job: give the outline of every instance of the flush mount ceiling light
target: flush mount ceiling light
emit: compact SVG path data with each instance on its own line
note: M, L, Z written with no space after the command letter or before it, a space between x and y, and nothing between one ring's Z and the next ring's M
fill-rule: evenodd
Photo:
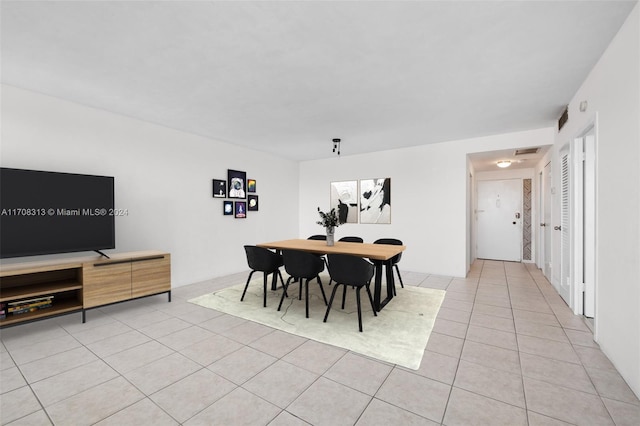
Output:
M510 166L511 165L511 161L507 160L501 160L496 163L497 166L501 168L506 168Z

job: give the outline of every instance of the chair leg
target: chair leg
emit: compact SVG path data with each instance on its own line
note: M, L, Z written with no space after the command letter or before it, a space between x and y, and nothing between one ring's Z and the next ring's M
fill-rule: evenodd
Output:
M320 287L322 295L324 300L325 306L328 304L327 301L326 295L324 290L323 287L320 277L318 275L317 280L317 281Z
M289 277L285 285L283 281L283 293L277 310L280 311L283 301L287 293L287 289L289 285L289 284L293 277Z
M306 279L305 282L305 308L306 318L309 318L309 293L308 288L310 279Z
M356 290L357 310L358 315L359 331L362 332L363 330L362 323L361 306L360 297L360 293L361 287L358 287Z
M241 301L243 301L244 298L250 281L252 276L254 272L257 272L254 270L252 270L247 280L243 293L241 297Z
M394 266L398 275L399 281L400 279L401 287L404 288L403 282L401 277L399 269L397 264L394 265Z
M336 283L336 286L334 286L327 308L324 318L323 322L327 322L327 320L329 313L331 309L331 306L333 302L336 291L338 289L339 285L339 283Z
M266 272L263 272L263 307L266 307L267 305L267 293L268 279L268 275L270 275Z
M279 276L283 286L284 297L288 297L287 292L286 294L286 289L284 285L284 281L281 273L279 269L277 270L276 271L277 275ZM277 278L276 281L277 283Z
M304 280L305 279L300 278L299 281L299 300L301 300L302 296L302 288Z
M376 309L375 309L372 295L370 291L370 286L366 284L365 288L371 304L372 309L374 316L378 316L377 315Z
M345 302L346 298L347 286L345 285L343 285L343 289L342 306L343 311L345 308Z

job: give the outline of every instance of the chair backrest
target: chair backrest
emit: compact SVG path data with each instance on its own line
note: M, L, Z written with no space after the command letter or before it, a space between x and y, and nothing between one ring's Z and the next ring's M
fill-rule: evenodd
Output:
M283 250L282 254L284 262L284 266L287 273L292 277L310 279L315 278L318 274L324 270L324 263L322 258L313 253L296 250Z
M282 257L266 248L248 245L244 246L246 254L248 266L253 270L257 271L270 272L275 271L278 267L282 266Z
M363 286L370 282L374 273L374 266L366 260L357 256L341 254L327 254L329 273L333 281L343 284L347 284L355 286Z
M380 244L399 245L403 245L403 243L401 240L392 238L382 238L375 241L374 240L374 244ZM399 254L393 257L392 262L393 264L397 264L400 260L402 256L402 253L399 253Z
M326 240L326 235L316 234L317 235L313 235L307 238L309 240Z
M364 241L361 237L353 236L347 236L340 238L339 241L344 242L363 243Z

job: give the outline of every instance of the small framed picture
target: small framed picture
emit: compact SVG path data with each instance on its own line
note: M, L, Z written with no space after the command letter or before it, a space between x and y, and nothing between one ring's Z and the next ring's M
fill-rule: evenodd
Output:
M225 200L223 203L223 214L226 215L232 215L234 214L234 210L233 201L231 201Z
M213 197L218 198L226 198L226 192L227 187L226 186L226 181L224 180L213 179Z
M247 191L250 193L255 193L256 191L256 180L254 179L248 179L247 182Z
M245 201L235 201L234 204L234 214L235 218L246 218L247 204Z
M258 195L248 195L248 211L258 211L259 209L259 202Z
M235 198L246 199L246 172L228 169L228 198Z

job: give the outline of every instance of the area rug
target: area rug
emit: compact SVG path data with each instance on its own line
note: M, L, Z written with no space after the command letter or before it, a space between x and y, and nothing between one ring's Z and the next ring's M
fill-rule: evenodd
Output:
M240 300L245 283L239 284L189 300L189 302L249 320L293 334L353 351L360 354L415 370L419 368L436 317L445 294L444 290L407 286L397 289L397 295L375 317L365 292L361 292L363 332L358 332L358 325L355 290L348 287L345 308L341 310L342 286L338 289L327 323L322 322L326 309L319 287L315 280L309 283L309 299L310 313L309 318L305 317L304 291L299 301L299 286L296 282L289 287L289 297L284 300L281 311L277 311L282 289L274 291L268 289L267 308L263 308L263 293L262 276L255 273L256 278L251 281L244 302ZM328 300L335 285L329 286L329 276L321 275Z

